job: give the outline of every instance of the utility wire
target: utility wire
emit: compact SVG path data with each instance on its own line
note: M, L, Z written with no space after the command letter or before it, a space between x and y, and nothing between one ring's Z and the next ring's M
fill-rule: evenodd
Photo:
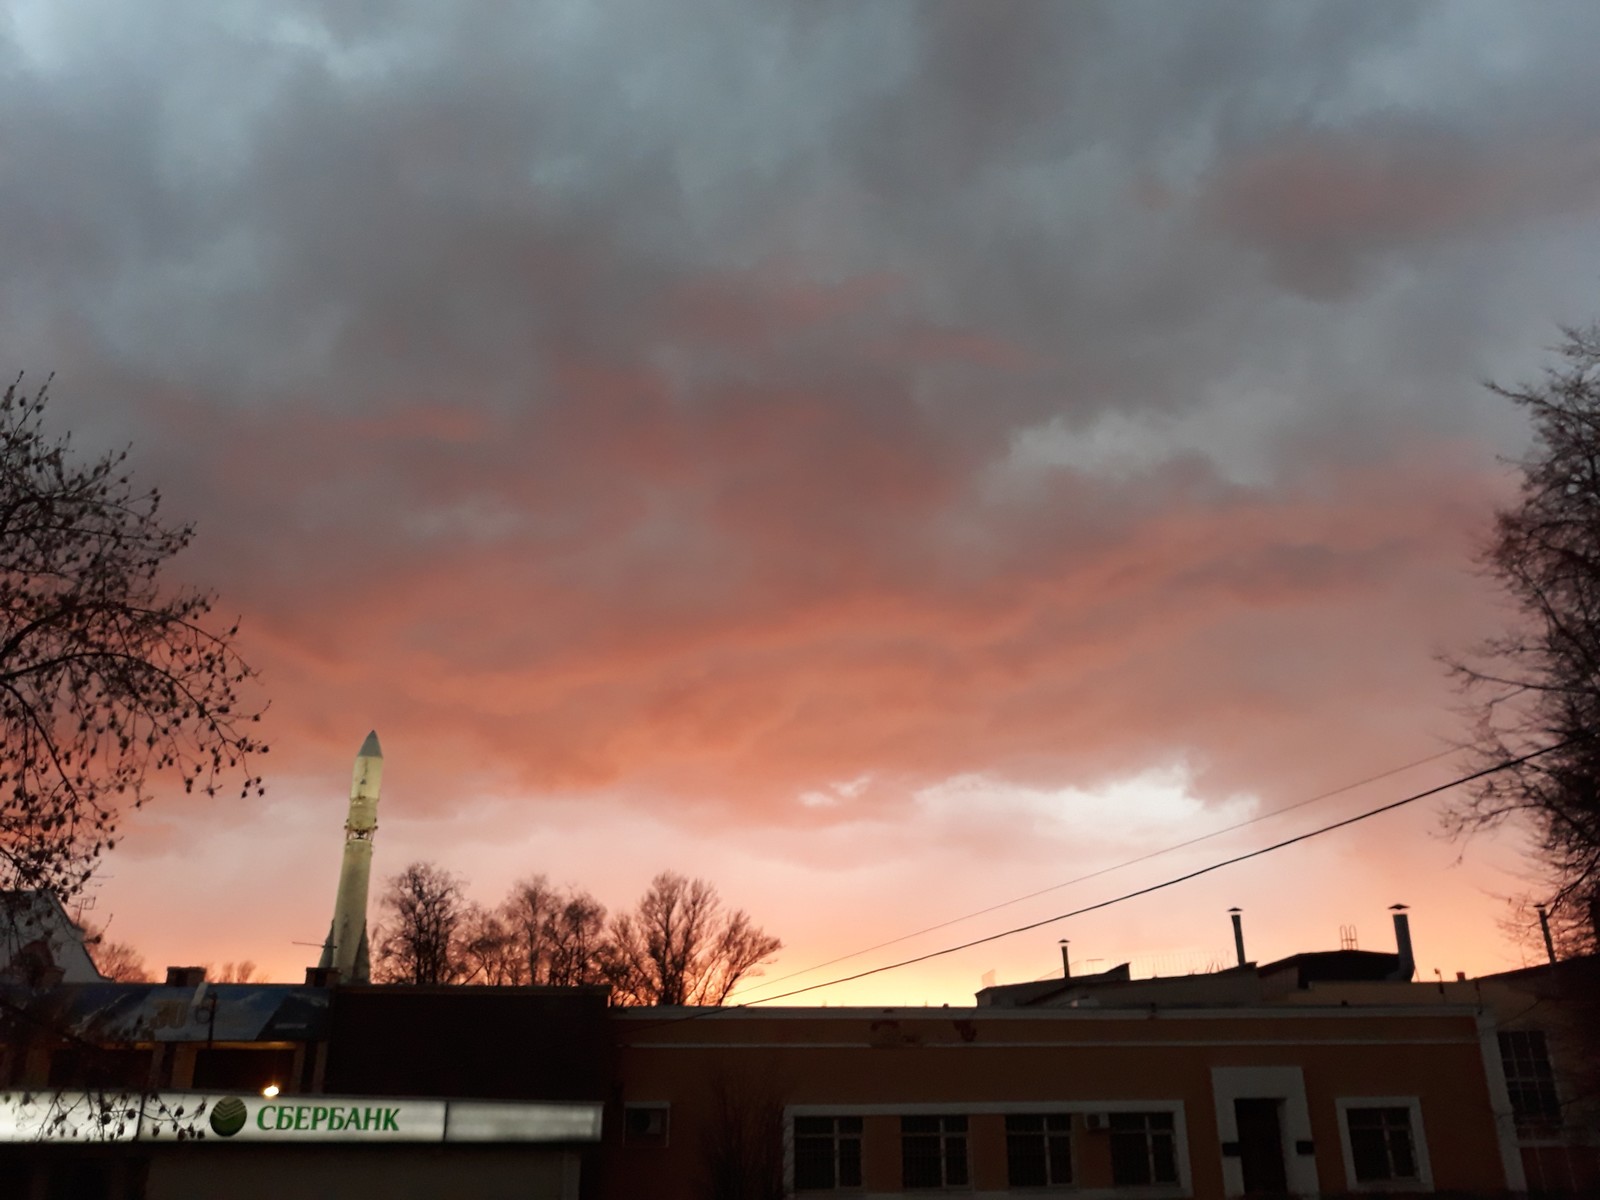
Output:
M1229 866L1265 855L1394 810L1488 776L1507 770L1588 739L1592 734L1583 734L1479 770L1389 803L1304 833L1112 898L942 949L819 983L724 1008L710 1009L678 1019L682 1020L745 1008L791 997L873 976L958 952L1121 903L1168 888Z
M1390 777L1458 752L1459 747L1449 747L1435 753L1247 819L1017 897L830 959L812 966L768 979L741 990L745 995L764 990L785 981L942 929L1177 851Z

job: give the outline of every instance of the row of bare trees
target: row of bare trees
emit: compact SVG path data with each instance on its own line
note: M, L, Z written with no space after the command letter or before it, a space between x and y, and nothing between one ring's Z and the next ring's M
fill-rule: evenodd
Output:
M713 884L668 871L657 875L633 910L610 914L592 895L578 888L554 886L541 874L517 883L498 905L489 909L467 898L463 880L431 863L418 861L390 879L380 903L383 915L374 938L373 978L381 982L572 986L610 986L614 1003L626 1005L720 1005L743 977L757 975L783 943L756 925L745 911L726 908Z

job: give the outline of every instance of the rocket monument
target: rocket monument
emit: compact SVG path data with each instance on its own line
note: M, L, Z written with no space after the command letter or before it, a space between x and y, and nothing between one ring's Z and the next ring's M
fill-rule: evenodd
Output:
M336 968L342 981L366 983L371 979L367 925L367 909L373 841L377 825L377 809L383 766L381 748L375 731L369 733L359 749L354 766L341 869L333 917L328 937L318 966Z

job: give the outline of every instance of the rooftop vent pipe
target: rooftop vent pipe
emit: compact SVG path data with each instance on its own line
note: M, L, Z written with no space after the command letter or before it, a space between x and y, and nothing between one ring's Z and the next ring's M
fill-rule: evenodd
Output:
M1238 966L1244 967L1247 963L1242 932L1242 922L1241 909L1234 907L1228 910L1231 917Z
M1071 979L1071 974L1069 956L1069 945L1070 943L1068 939L1061 939L1059 943L1062 962L1063 974L1063 979Z
M1536 908L1549 961L1554 964L1557 960L1557 956L1553 941L1549 920L1548 911L1542 904Z
M1405 982L1411 981L1415 973L1415 963L1406 905L1402 904L1391 905L1391 910L1394 914L1394 925L1399 962L1390 979Z

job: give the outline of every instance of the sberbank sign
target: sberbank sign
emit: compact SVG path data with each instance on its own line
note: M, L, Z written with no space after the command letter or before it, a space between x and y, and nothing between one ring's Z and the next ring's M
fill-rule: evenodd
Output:
M316 1132L324 1129L330 1132L355 1132L402 1133L401 1120L402 1109L398 1107L289 1104L260 1104L257 1109L253 1123L256 1129L266 1132Z
M321 1141L363 1144L407 1142L545 1143L597 1142L601 1136L602 1105L597 1102L529 1102L387 1098L360 1096L274 1096L185 1093L132 1093L116 1096L82 1093L0 1092L0 1144L21 1141L203 1141L208 1144Z
M203 1125L211 1136L232 1140L439 1141L445 1136L446 1102L418 1100L341 1099L322 1097L268 1099L221 1097L212 1101Z

